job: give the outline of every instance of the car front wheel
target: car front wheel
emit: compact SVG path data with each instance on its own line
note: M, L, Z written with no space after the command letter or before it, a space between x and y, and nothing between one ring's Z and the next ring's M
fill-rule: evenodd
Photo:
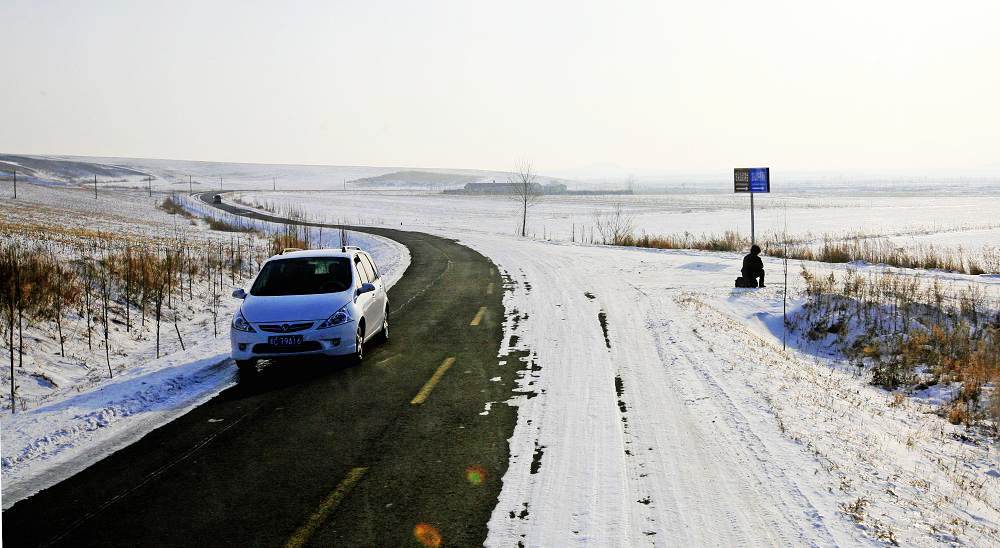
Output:
M364 338L361 330L359 329L356 333L355 350L351 357L351 361L355 364L359 364L363 361L364 355Z
M246 374L251 375L257 372L255 360L234 360L241 374Z
M379 343L387 343L389 339L389 325L387 313L384 316L383 324L378 336Z

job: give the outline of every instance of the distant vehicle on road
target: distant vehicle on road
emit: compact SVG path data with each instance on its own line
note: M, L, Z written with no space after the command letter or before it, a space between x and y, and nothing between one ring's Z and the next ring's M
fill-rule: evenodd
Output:
M217 194L213 196L213 204L222 204L222 196Z
M376 265L369 254L357 247L343 248L284 252L267 260L254 280L248 294L243 288L235 289L233 296L244 300L232 319L230 335L232 356L241 370L255 371L257 359L307 355L347 356L358 364L364 359L364 344L376 337L384 341L388 339L387 296L385 285Z

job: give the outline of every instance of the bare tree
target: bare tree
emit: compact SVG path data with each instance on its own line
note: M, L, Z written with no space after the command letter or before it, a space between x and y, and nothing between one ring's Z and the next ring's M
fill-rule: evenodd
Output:
M602 239L602 244L621 245L625 245L632 239L634 228L633 216L627 212L621 202L617 202L610 212L600 211L595 211L594 216L594 223Z
M517 166L508 179L508 183L511 187L510 194L520 207L521 211L521 237L526 236L526 224L528 209L539 201L542 195L541 187L536 181L536 175L533 171L530 163L525 162Z

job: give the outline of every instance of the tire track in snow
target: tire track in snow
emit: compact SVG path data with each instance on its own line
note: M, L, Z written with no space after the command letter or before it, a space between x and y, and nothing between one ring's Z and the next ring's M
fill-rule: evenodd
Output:
M846 537L831 534L801 492L798 475L812 475L800 454L769 461L776 426L742 416L743 408L729 400L736 396L714 388L710 379L697 374L702 363L727 368L708 343L691 336L686 317L670 299L678 290L670 290L656 300L630 284L614 259L621 251L469 237L462 240L517 275L518 282L507 288L504 304L512 313L505 338L528 355L527 367L541 366L539 373L523 373L519 387L539 394L512 402L518 406L518 425L510 442L512 458L490 526L487 546L529 546L746 545L834 544ZM594 280L616 280L613 296L605 300L594 288ZM536 447L544 447L543 457L531 471Z

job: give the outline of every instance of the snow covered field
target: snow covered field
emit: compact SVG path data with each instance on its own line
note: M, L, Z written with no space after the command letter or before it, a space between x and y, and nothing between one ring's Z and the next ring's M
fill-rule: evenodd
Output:
M113 376L110 380L101 343L88 348L82 318L68 318L66 327L66 357L61 357L52 322L40 322L25 329L26 351L23 365L15 368L19 402L18 413L0 415L2 434L2 504L5 509L29 495L66 478L213 397L238 379L236 369L229 359L228 323L238 301L225 297L221 302L216 337L209 295L199 288L194 299L177 304L187 319L180 327L186 349L182 349L171 325L163 327L161 357L156 357L151 321L126 333L124 326L112 323L109 335ZM184 234L189 238L211 238L228 242L231 234L209 231L203 222L192 223L178 215L169 215L155 206L164 196L149 197L141 192L93 194L71 188L22 185L17 200L1 197L0 222L40 224L57 230L100 230L146 240ZM368 234L350 233L351 242L371 251L390 286L401 277L409 263L409 253L403 245ZM9 386L9 371L5 366L0 373L0 385ZM266 233L278 227L258 222L258 228ZM335 234L324 234L324 240L332 245ZM191 209L201 211L200 204L190 201Z
M1000 461L996 442L944 421L929 403L912 397L895 404L891 393L871 385L835 358L797 349L781 350L781 287L776 281L779 262L768 260L769 288L758 290L731 290L742 257L733 254L612 248L513 237L512 205L499 200L407 195L262 194L260 203L289 204L316 219L361 219L453 237L492 258L507 277L507 332L497 365L502 377L515 379L518 422L511 442L511 461L489 528L488 546L741 545L837 545L875 543L992 545L1000 542ZM966 198L903 201L859 212L818 198L794 213L811 227L832 227L858 222L864 230L954 230L966 222L990 224L997 200ZM706 231L737 227L743 212L712 206L699 211L675 213ZM532 226L586 218L586 208L551 204L532 209ZM1000 278L926 273L950 284L978 284L996 296ZM791 263L792 310L801 304L797 262ZM772 229L784 211L777 209L761 224ZM484 414L500 402L484 402ZM816 270L849 266L810 265Z
M760 195L756 201L756 228L758 236L784 232L786 225L790 238L813 239L828 235L836 237L860 234L888 237L904 248L925 244L976 251L985 247L1000 246L1000 182L991 194L979 189L965 195L865 195L847 188L829 196L815 193ZM588 240L594 229L594 212L609 212L619 202L632 219L636 232L653 235L672 234L720 234L728 230L750 234L749 198L745 195L692 193L620 196L546 196L530 210L528 232L533 238L563 241ZM369 191L301 194L274 192L249 193L240 199L248 203L288 205L326 219L342 219L348 222L419 229L476 231L497 234L516 234L520 229L516 202L503 197L459 196L430 193Z

